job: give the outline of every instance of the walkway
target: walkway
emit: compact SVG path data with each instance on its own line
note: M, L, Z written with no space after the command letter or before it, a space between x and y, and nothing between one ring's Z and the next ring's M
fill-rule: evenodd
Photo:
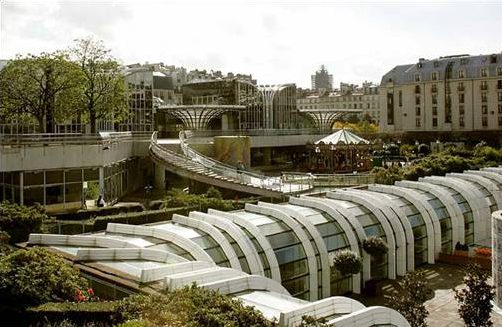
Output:
M434 297L430 300L426 302L426 307L429 311L428 326L453 327L464 327L463 321L458 314L457 302L454 298L453 288L460 288L464 287L462 282L464 274L463 267L438 263L431 265L427 265L417 268L424 272L430 286L434 291ZM356 295L349 296L360 301L367 306L374 305L388 305L392 300L392 294L399 280L385 280L378 285L381 290L381 295L374 297ZM495 326L502 326L502 313L498 310L492 311L492 320Z

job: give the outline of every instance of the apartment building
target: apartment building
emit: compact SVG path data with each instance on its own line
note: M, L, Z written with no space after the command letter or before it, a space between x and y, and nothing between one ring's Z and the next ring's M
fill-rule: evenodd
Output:
M380 88L380 103L383 113L383 118L381 122L381 130L387 132L429 132L433 131L444 132L496 131L502 129L502 53L494 54L473 56L467 55L446 56L431 60L421 58L417 63L397 66L383 76Z

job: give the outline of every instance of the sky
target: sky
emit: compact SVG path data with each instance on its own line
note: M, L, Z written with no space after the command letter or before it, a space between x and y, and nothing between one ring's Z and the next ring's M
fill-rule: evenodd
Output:
M295 83L300 87L310 87L310 75L323 64L333 76L335 87L342 81L361 85L364 80L379 83L382 76L396 65L414 63L420 58L432 59L441 56L467 53L472 55L498 53L502 51L502 1L411 1L401 0L374 1L242 0L172 0L123 0L119 1L77 0L56 1L48 0L0 0L0 59L11 59L17 54L37 53L67 48L78 38L91 37L102 40L116 58L124 64L155 62L195 69L220 70L226 72L252 74L259 84Z

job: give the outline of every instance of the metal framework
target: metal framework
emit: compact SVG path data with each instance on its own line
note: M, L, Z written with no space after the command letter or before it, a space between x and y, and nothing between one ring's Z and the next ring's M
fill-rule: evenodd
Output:
M186 129L193 130L203 130L207 129L209 122L213 119L220 116L224 113L232 111L242 111L246 109L246 106L240 105L165 105L159 107L156 111L162 112L181 120Z
M299 109L299 113L304 113L310 116L314 122L317 128L322 131L327 131L332 129L332 127L336 120L347 114L358 114L362 112L362 109L322 109L318 108L312 109L303 109Z

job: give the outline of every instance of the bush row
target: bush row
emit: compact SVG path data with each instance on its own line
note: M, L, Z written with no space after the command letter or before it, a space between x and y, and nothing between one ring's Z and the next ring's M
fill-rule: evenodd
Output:
M84 220L93 218L97 217L106 216L117 215L122 213L139 212L144 211L145 208L140 204L133 204L126 206L112 206L108 207L94 208L86 210L79 210L76 212L59 213L54 215L57 220Z

